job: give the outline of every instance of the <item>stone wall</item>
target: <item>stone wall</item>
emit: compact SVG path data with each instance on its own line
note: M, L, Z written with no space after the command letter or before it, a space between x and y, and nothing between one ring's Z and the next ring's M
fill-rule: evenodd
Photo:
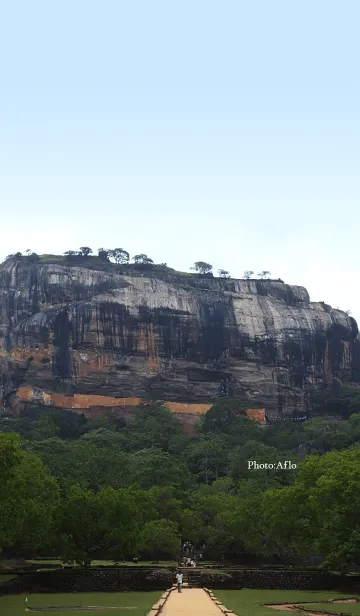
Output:
M1 585L0 594L20 594L26 592L97 592L112 592L166 590L174 583L174 571L167 569L150 569L143 567L106 568L76 569L65 569L53 571L44 571L19 575L17 579ZM246 588L259 589L330 590L356 593L360 593L360 575L352 576L342 576L319 571L261 570L237 570L225 569L221 572L189 571L189 579L190 585L216 589L237 589Z
M115 592L165 590L172 586L174 575L172 571L163 569L154 570L143 567L129 567L127 568L92 568L88 570L72 568L53 571L43 571L19 575L16 580L5 583L0 586L0 594L20 594L26 592L52 593L57 592Z
M224 569L222 573L203 572L197 571L189 572L189 582L202 587L221 589L239 589L241 588L262 589L333 590L359 592L360 586L360 576L341 576L329 573L318 571L269 570L238 570Z
M44 391L40 389L27 386L22 386L17 389L14 407L18 409L19 414L24 409L34 406L50 407L73 411L82 414L88 418L100 415L121 416L127 420L131 419L135 407L142 402L141 398L103 396L99 395L73 394L63 394ZM201 416L211 408L212 404L184 403L165 401L166 406L185 427L187 432L192 432ZM249 418L263 425L267 423L264 409L247 409L246 413Z

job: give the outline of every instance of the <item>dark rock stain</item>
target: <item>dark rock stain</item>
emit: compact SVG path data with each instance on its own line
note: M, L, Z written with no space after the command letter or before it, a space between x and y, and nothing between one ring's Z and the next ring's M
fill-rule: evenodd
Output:
M53 372L55 376L66 378L71 378L72 374L71 365L71 359L69 350L71 333L71 327L68 316L68 310L63 310L56 315L53 322L53 327L54 337L53 341L55 349L53 360Z
M147 269L140 271L87 261L64 265L53 262L28 263L25 258L20 262L0 265L0 343L5 353L24 348L30 357L42 347L53 348L52 363L53 383L41 381L46 371L47 357L25 362L0 363L0 374L3 391L9 393L23 380L33 385L60 391L114 395L130 395L137 387L144 395L146 387L157 387L165 399L188 402L208 402L220 396L247 395L250 389L256 392L251 399L281 413L307 408L307 393L310 387L331 386L334 381L360 383L360 343L356 321L341 314L325 304L311 308L312 327L308 327L304 312L309 304L307 292L302 288L265 280L247 281L222 280L211 277L184 276ZM158 279L169 285L169 293L178 294L178 310L169 307L151 308L146 304L148 298L141 295L141 286L134 285L135 301L130 307L119 301L123 289L134 284L118 276L122 270L139 284L139 277L150 279L151 293L156 293ZM234 295L240 300L243 292L248 300L252 294L259 306L254 318L263 318L263 335L256 335L237 324ZM94 362L94 374L80 378L76 372L79 359L72 361L72 350L89 352ZM289 306L291 330L274 323L274 302ZM96 373L96 359L110 353L106 366L103 373ZM266 388L255 380L259 369L267 377ZM182 310L184 294L189 296L193 311ZM323 313L331 324L324 326ZM150 375L145 371L152 361Z

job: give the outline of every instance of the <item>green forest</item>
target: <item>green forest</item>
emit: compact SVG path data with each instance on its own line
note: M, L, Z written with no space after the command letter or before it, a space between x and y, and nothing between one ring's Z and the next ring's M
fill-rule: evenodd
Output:
M182 541L188 540L204 550L204 558L248 565L267 563L300 566L317 566L343 572L356 570L360 564L360 398L358 391L343 388L338 394L322 393L313 398L313 418L303 422L284 421L263 427L247 418L242 402L231 398L222 398L202 417L194 434L187 436L182 425L160 401L144 401L135 411L131 423L115 416L87 419L82 415L50 408L33 408L17 419L2 415L0 419L0 547L4 557L61 556L64 562L89 565L93 559L104 558L119 561L136 557L142 560L178 558ZM273 464L274 468L249 469L249 460L261 464Z

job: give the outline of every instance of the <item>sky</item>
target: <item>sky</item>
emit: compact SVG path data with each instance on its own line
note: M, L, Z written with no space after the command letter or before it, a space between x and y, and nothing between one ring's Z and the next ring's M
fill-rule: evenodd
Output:
M0 23L0 258L28 248L38 253L60 253L86 245L94 249L122 247L132 255L142 253L179 270L188 271L195 261L202 260L229 271L233 277L241 277L245 270L269 270L272 277L307 287L312 301L322 301L348 311L360 322L360 292L358 268L360 217L360 106L359 36L360 2L345 0L251 0L112 1L108 0L14 1L2 4Z

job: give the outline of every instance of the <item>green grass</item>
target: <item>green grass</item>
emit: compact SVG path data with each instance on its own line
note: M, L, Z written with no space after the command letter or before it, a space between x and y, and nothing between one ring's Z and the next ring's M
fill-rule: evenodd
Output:
M60 261L65 259L65 256L63 255L47 254L46 254L39 255L40 259L43 260L60 260Z
M1 575L0 573L0 585L13 579L17 577L16 575L6 574Z
M284 611L276 610L264 606L259 604L266 603L295 603L325 601L336 599L353 597L357 599L358 595L345 594L334 591L311 591L289 590L271 590L243 589L241 590L215 590L213 591L216 596L227 608L232 610L237 614L243 616L285 616ZM347 609L346 613L355 614L354 609L358 604L338 604L336 605L326 606L326 611L334 613L345 613L345 606ZM317 606L316 610L321 611L324 606ZM356 616L360 616L360 612L356 612Z
M138 607L135 609L127 611L118 610L80 611L50 611L38 612L39 616L93 616L96 614L103 616L111 616L128 614L134 616L145 616L152 606L160 597L162 592L125 592L123 593L78 593L56 594L40 594L28 595L28 607L57 606L71 606L92 605ZM25 595L0 596L0 613L6 616L23 616L25 605Z

